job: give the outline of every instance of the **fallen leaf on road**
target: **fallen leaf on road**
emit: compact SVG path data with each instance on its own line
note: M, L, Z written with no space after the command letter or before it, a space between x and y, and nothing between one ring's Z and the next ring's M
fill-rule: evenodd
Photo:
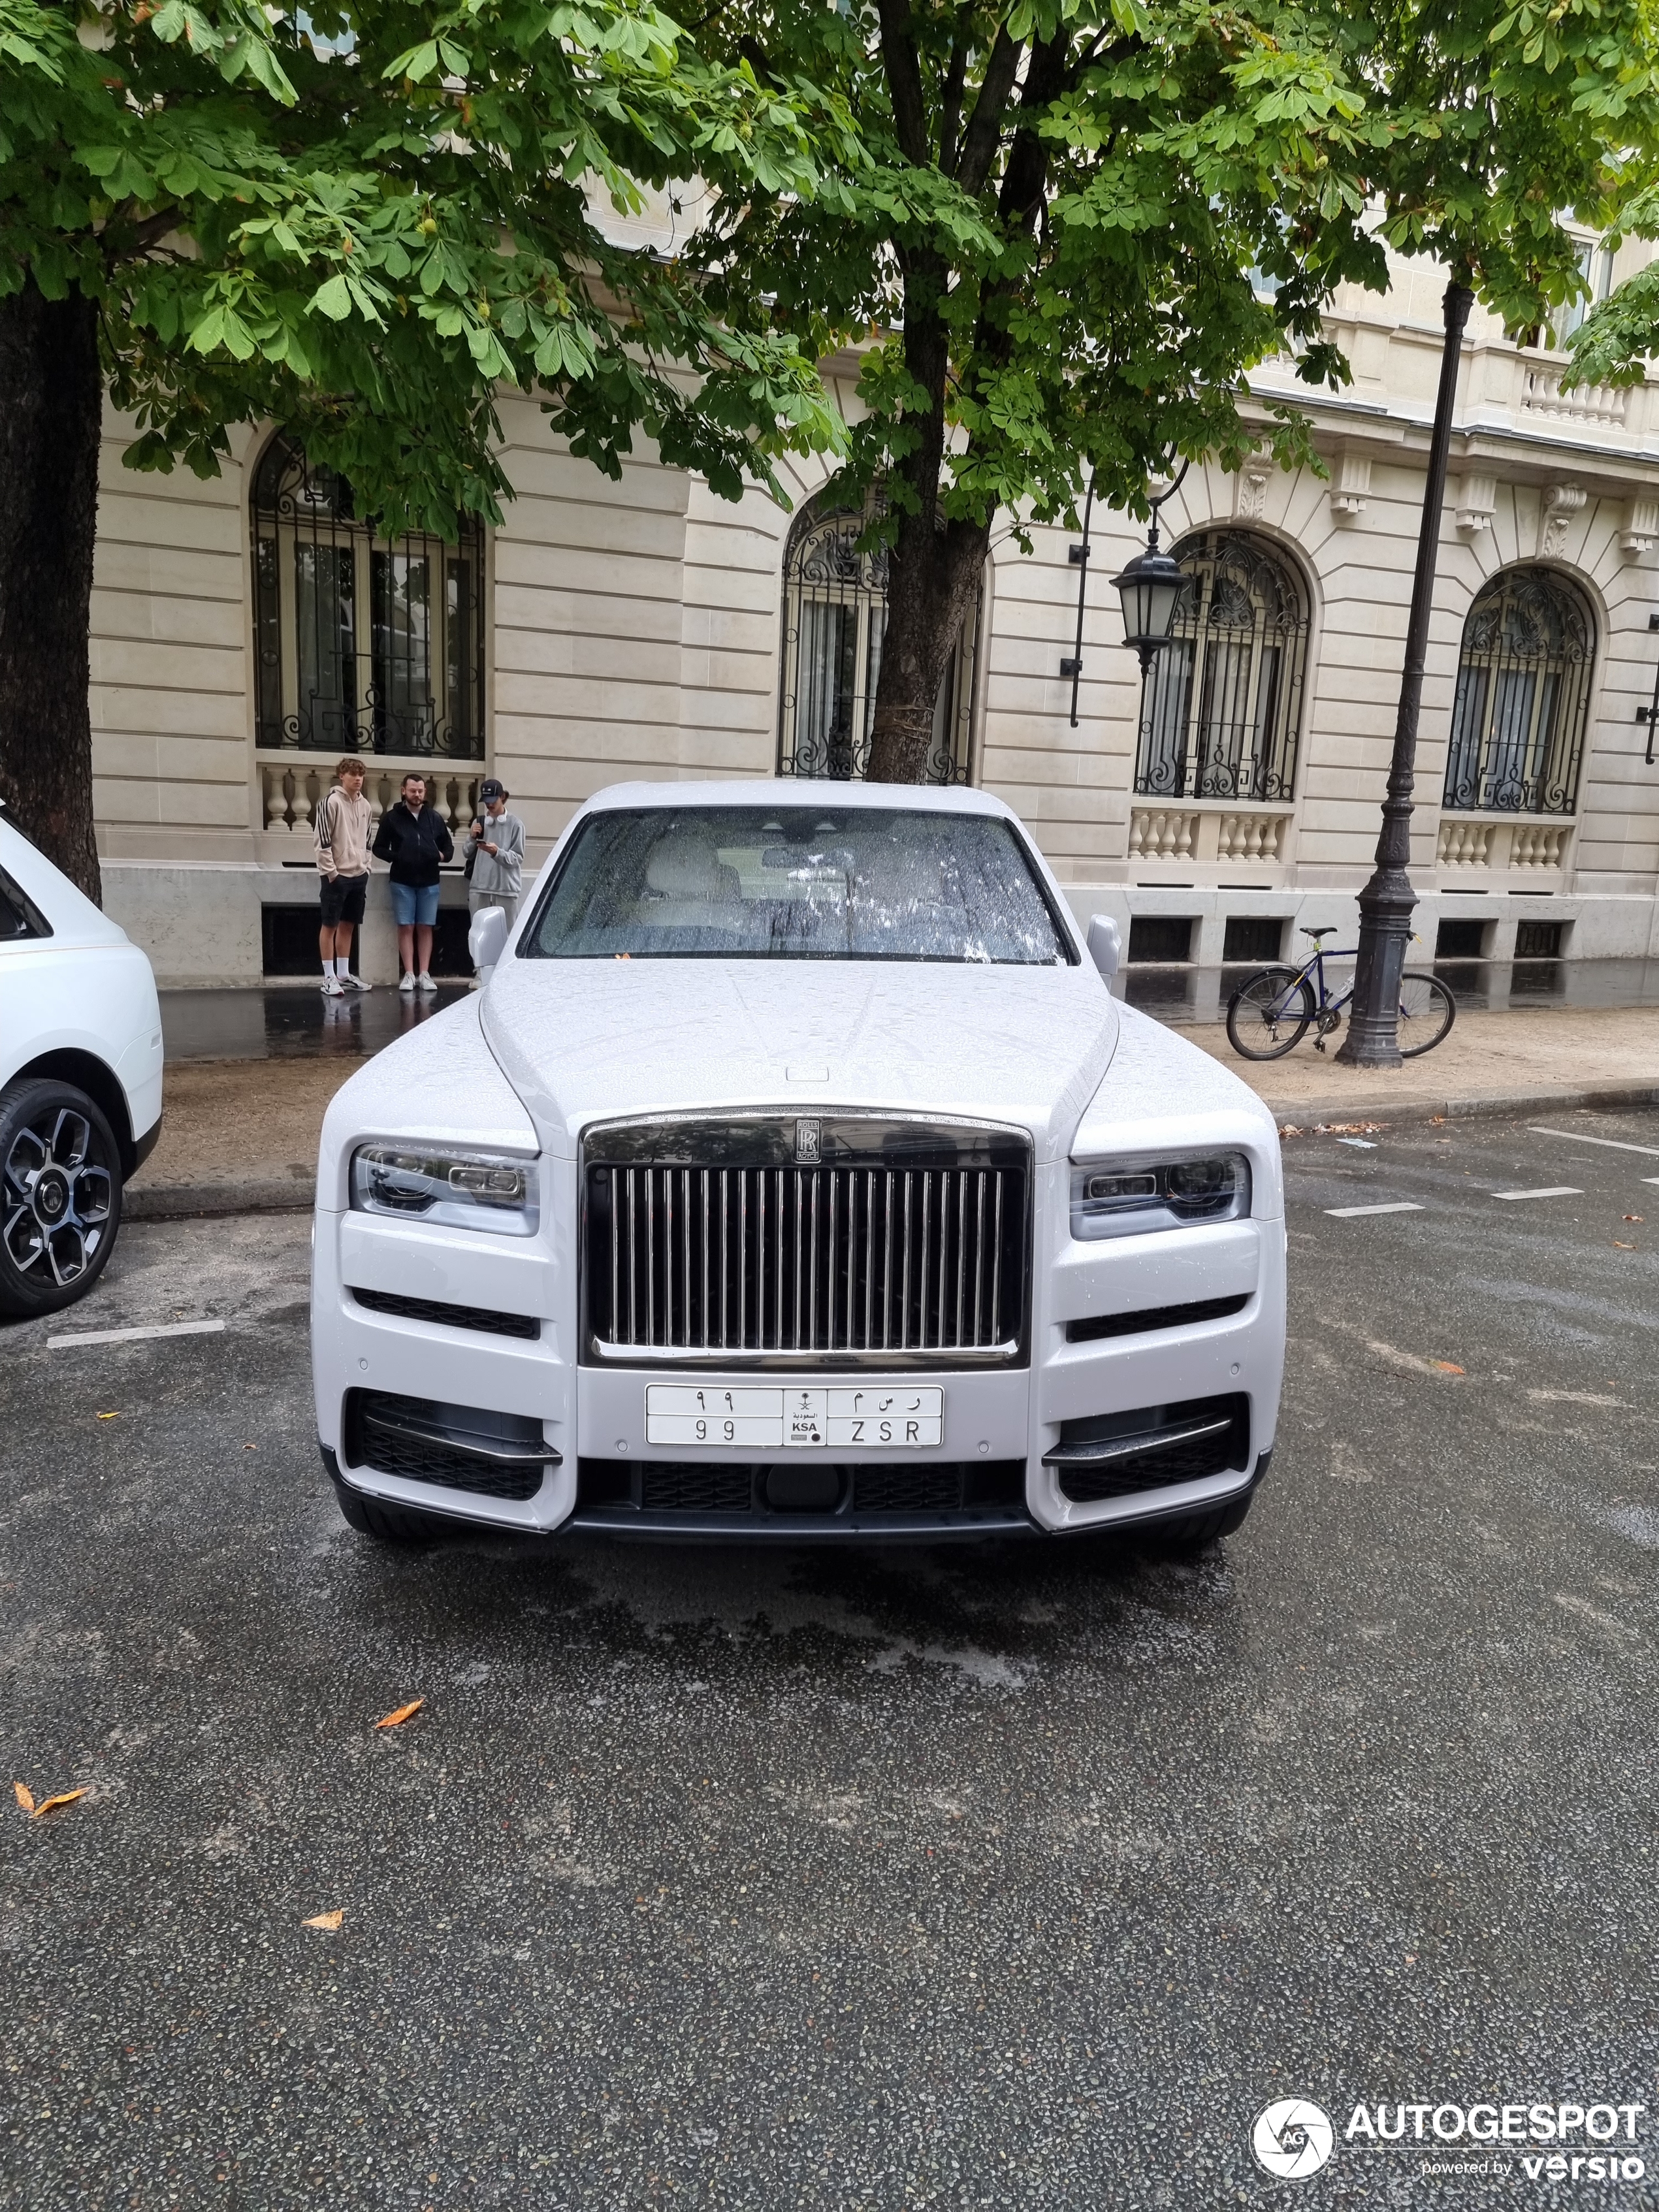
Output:
M1465 1370L1453 1363L1424 1358L1393 1346L1381 1340L1368 1340L1367 1348L1371 1353L1397 1367L1420 1373L1463 1375Z
M1619 1240L1613 1240L1613 1249L1628 1251L1632 1251L1638 1249L1633 1243L1625 1243Z
M1644 1218L1627 1214L1622 1218L1626 1224L1644 1224Z
M87 1787L83 1786L52 1796L34 1808L32 1817L37 1820L47 1814L69 1804L88 1794Z
M1281 1138L1297 1137L1305 1132L1297 1126L1287 1124L1279 1126L1278 1133Z
M423 1698L418 1698L389 1713L374 1723L375 1729L384 1729L401 1725L422 1709L425 1702Z
M33 1814L35 1810L35 1801L31 1791L20 1781L14 1781L14 1790L16 1802L25 1814Z
M119 1417L118 1412L99 1412L95 1417L100 1420L108 1420Z
M302 1922L303 1927L318 1929L327 1932L337 1932L342 1924L343 1917L343 1909L335 1909L315 1916Z

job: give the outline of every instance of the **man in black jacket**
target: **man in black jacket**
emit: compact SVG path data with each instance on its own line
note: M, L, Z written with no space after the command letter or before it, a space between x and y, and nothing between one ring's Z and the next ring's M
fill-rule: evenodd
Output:
M391 896L398 929L402 992L436 990L428 969L439 898L440 864L453 858L453 840L441 816L426 803L426 780L413 772L403 779L400 800L383 815L372 847L374 855L389 863Z

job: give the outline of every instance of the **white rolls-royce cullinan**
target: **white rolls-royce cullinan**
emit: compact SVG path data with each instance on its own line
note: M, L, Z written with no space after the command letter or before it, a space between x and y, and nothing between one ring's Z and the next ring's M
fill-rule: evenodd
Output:
M1268 1111L1216 1060L1109 995L1118 932L1097 917L1085 937L1014 814L986 793L829 783L619 786L577 812L508 936L499 908L479 914L471 936L484 987L374 1058L331 1102L320 1142L312 1307L316 1405L323 1456L347 1521L371 1536L422 1540L457 1522L541 1535L568 1528L678 1537L863 1540L1141 1529L1195 1547L1238 1526L1271 1458L1285 1351L1285 1249L1278 1132Z

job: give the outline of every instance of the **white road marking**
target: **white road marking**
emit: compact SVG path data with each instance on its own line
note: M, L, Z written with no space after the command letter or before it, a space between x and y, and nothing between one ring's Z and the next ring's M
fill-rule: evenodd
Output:
M1395 1202L1324 1210L1331 1218L1347 1218L1425 1210L1422 1206L1413 1202Z
M1547 1199L1565 1195L1584 1194L1578 1187L1554 1186L1491 1192L1490 1195L1496 1199L1509 1201Z
M82 1345L96 1345L143 1340L222 1333L227 1325L222 1318L169 1324L139 1326L101 1331L90 1331L52 1336L47 1339L47 1348L67 1348Z
M1659 1158L1659 1146L1646 1146L1622 1140L1608 1139L1583 1133L1565 1131L1529 1125L1529 1133L1543 1134L1574 1142L1627 1151ZM1644 1178L1644 1180L1659 1180L1659 1178Z

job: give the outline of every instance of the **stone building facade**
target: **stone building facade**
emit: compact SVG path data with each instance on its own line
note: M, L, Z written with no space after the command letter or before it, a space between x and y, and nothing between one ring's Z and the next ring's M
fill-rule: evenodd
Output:
M883 581L819 469L791 472L792 513L753 491L735 507L642 453L615 485L561 449L534 403L509 396L501 409L513 502L501 526L458 546L375 540L334 485L270 427L240 434L221 480L137 476L120 465L125 426L108 422L92 627L95 800L107 904L173 984L237 982L308 968L312 812L343 750L365 750L376 804L416 764L459 828L486 772L507 783L538 862L577 803L623 779L857 772L879 661ZM1214 964L1291 948L1297 924L1354 925L1353 896L1369 872L1389 752L1439 355L1441 273L1407 261L1388 296L1345 292L1328 318L1355 371L1340 395L1297 386L1289 361L1266 363L1251 385L1305 406L1327 472L1193 468L1164 510L1165 538L1194 577L1173 645L1144 687L1108 580L1142 540L1126 517L1095 513L1073 724L1078 532L1036 531L1030 556L1000 532L935 722L938 769L994 789L1024 816L1079 909L1115 913L1140 954ZM1639 710L1659 697L1659 382L1564 393L1561 351L1511 343L1477 310L1463 357L1422 724L1413 855L1424 951L1590 957L1659 951L1659 765ZM365 939L366 973L392 974L390 922L377 898ZM828 380L850 412L857 363L838 361Z

